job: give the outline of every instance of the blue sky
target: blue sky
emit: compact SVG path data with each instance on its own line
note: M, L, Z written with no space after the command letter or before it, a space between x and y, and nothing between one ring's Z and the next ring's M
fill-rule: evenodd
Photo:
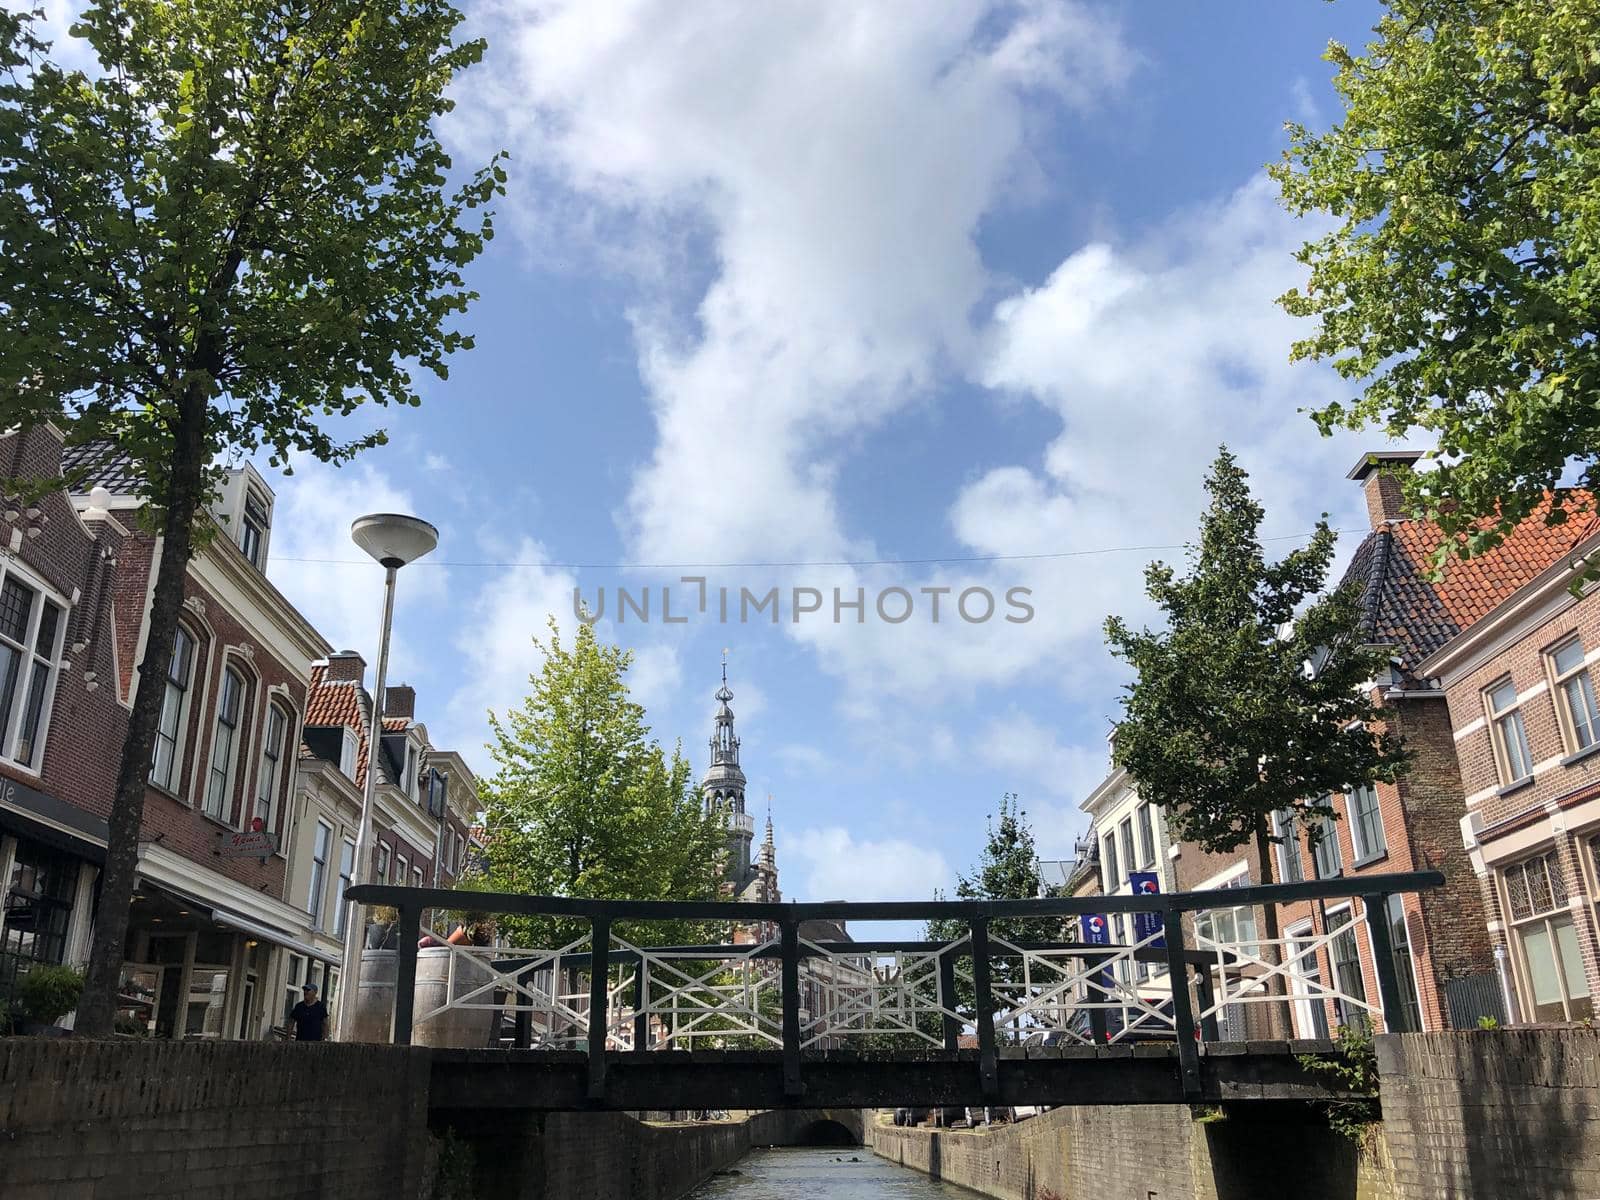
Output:
M603 620L601 632L637 650L636 689L662 742L679 740L701 770L724 646L754 810L771 794L785 895L809 899L925 896L971 863L1001 793L1018 792L1046 857L1069 855L1082 799L1106 770L1104 738L1123 678L1098 636L1108 612L1145 616L1140 574L1153 551L1085 552L1181 544L1195 527L1203 468L1222 439L1237 449L1268 509L1268 535L1303 534L1325 509L1340 529L1364 528L1360 492L1343 474L1377 437L1322 440L1299 409L1347 393L1328 368L1287 363L1294 326L1272 302L1301 275L1291 251L1312 232L1284 216L1260 170L1282 150L1284 119L1327 120L1336 109L1321 53L1329 38L1360 42L1377 14L1373 3L1214 4L731 2L524 0L471 6L468 23L491 41L486 63L463 79L444 135L463 167L504 146L513 155L497 240L474 268L476 345L415 411L391 415L392 443L340 472L307 465L279 487L272 575L336 643L373 653L380 580L348 547L348 520L364 510L397 507L432 519L444 533L435 561L402 574L395 675L415 685L429 731L483 765L484 710L517 701L549 611L570 629L572 588L673 586L675 611L694 596L678 577L703 573L712 586L854 588L1031 588L1032 622L867 621L719 624L713 612L680 625ZM1075 557L863 566L576 569L566 564L843 562L1066 553Z

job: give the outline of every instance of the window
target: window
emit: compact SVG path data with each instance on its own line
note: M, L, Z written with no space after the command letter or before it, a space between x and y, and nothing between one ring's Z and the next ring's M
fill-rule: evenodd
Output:
M1336 914L1330 913L1327 921L1335 927L1343 923L1347 926L1330 941L1330 956L1335 989L1341 994L1334 999L1334 1007L1339 1025L1352 1026L1365 1016L1366 994L1354 924L1349 924L1351 909L1345 909Z
M177 631L168 669L152 760L150 781L171 793L177 790L175 782L180 755L182 726L193 661L194 642L190 634L180 626Z
M1304 878L1300 852L1300 843L1298 825L1293 812L1287 809L1274 814L1275 836L1280 839L1276 854L1280 882L1300 882Z
M4 902L3 922L0 926L0 952L26 961L59 964L64 960L67 933L79 869L78 859L27 839L18 839Z
M1133 824L1131 815L1120 822L1120 843L1126 860L1125 867L1130 872L1135 866L1135 858L1137 850L1134 839Z
M1101 880L1102 890L1108 894L1114 892L1120 884L1121 878L1118 868L1116 836L1114 832L1107 834L1104 840L1104 850L1101 867Z
M283 1010L283 1022L288 1023L293 1008L301 1001L301 986L308 978L306 970L308 960L304 956L297 954L289 954L285 978L285 988L286 992Z
M355 843L352 839L344 838L342 844L335 917L335 936L343 936L349 905L344 898L346 892L352 884L355 856Z
M1195 913L1195 927L1198 935L1215 943L1237 949L1242 953L1253 955L1257 952L1257 929L1254 908L1241 905L1224 908L1200 910ZM1219 891L1250 886L1249 872L1242 872L1222 885Z
M1402 1012L1398 1014L1385 1013L1386 1032L1421 1032L1422 1028L1420 1006L1412 960L1408 926L1405 917L1402 896L1392 893L1387 900L1386 909L1394 969L1402 1004Z
M374 882L382 882L387 879L390 865L390 849L388 845L380 842L377 847L376 868L374 874Z
M459 875L465 870L464 840L461 834L457 833L454 838L453 872Z
M423 866L417 865L413 867L413 877L412 882L414 887L423 887L425 883L425 875Z
M446 781L444 776L436 770L430 769L428 773L428 813L435 818L443 818L445 811L446 789Z
M403 886L407 883L408 871L408 861L406 857L396 854L394 862L394 870L391 882L398 886Z
M325 894L326 872L329 859L333 830L326 822L319 820L315 829L307 905L311 928L322 929Z
M28 768L38 769L60 651L60 642L65 629L64 608L15 574L7 574L0 586L0 741L4 757Z
M1140 862L1143 867L1154 868L1156 861L1156 844L1151 804L1146 803L1140 805L1137 810L1139 833Z
M283 710L273 704L269 709L257 782L257 795L254 816L262 822L262 829L270 831L273 827L275 801L278 793L281 766L285 751L285 738L288 722Z
M407 796L414 800L421 801L418 789L419 777L419 755L416 746L408 740L405 745L405 760L403 770L402 786Z
M234 753L243 705L244 679L231 667L224 669L221 692L218 701L215 738L208 775L204 812L217 820L225 820L231 786Z
M1317 878L1331 878L1339 875L1343 867L1337 837L1336 822L1332 816L1325 815L1315 818L1310 828L1310 837Z
M246 491L239 544L244 556L258 569L264 568L263 553L268 520L265 505L255 493Z
M1600 711L1581 641L1575 636L1550 652L1549 661L1556 698L1556 707L1569 753L1576 753L1595 745L1600 738Z
M1592 1005L1568 898L1565 876L1554 850L1507 867L1501 875L1523 975L1522 997L1527 1016L1536 1021L1573 1021L1592 1016Z
M1517 694L1513 682L1508 679L1488 690L1486 696L1493 732L1493 739L1502 783L1508 786L1531 776L1531 757L1523 717L1517 706Z
M1354 854L1358 862L1374 859L1386 853L1386 840L1376 787L1369 784L1357 788L1347 795L1347 807Z
M340 762L340 771L353 781L357 779L357 762L359 743L356 732L346 726L342 732L342 738Z
M1324 1039L1329 1037L1326 1008L1322 998L1320 968L1309 926L1289 935L1292 956L1290 971L1293 982L1293 991L1301 997L1294 1002L1300 1037Z

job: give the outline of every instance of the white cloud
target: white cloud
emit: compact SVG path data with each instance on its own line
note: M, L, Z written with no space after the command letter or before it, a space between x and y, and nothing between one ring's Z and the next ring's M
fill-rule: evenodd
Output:
M901 838L861 839L842 826L803 829L798 835L778 837L780 882L787 897L809 900L914 900L931 898L934 889L947 887L953 875L941 853Z

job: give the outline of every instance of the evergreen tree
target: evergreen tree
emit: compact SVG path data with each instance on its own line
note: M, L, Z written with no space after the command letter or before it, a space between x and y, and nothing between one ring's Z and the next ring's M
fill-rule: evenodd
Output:
M1395 777L1405 762L1399 740L1384 729L1370 687L1388 669L1385 652L1362 643L1358 595L1342 589L1312 600L1323 587L1336 539L1324 518L1308 544L1275 563L1265 561L1258 534L1264 510L1249 492L1246 474L1223 446L1204 483L1210 497L1184 578L1159 561L1146 568L1147 593L1167 615L1164 630L1133 630L1117 617L1107 619L1105 633L1111 649L1136 670L1116 730L1114 757L1136 782L1140 795L1163 808L1175 836L1216 854L1254 843L1257 881L1273 882L1273 813L1291 814L1299 828L1317 828L1322 817L1335 817L1330 794ZM1279 937L1276 908L1265 905L1267 939Z

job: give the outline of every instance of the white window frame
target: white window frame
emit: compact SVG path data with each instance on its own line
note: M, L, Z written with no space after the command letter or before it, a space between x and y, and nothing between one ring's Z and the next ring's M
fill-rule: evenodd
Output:
M1316 949L1300 950L1293 944L1302 940L1314 943L1317 937L1310 920L1306 919L1284 929L1282 935L1286 942L1287 973L1294 985L1293 990L1297 995L1294 1001L1295 1022L1300 1037L1309 1039L1330 1036L1332 1031L1328 1016L1325 998L1312 990L1313 986L1321 988L1326 986L1321 979L1320 961ZM1321 1014L1324 1029L1319 1033L1316 1021L1316 1014ZM1305 960L1309 958L1314 977L1307 973Z
M1101 865L1102 889L1109 894L1114 893L1121 885L1122 879L1119 873L1120 864L1117 855L1117 846L1116 829L1111 829L1104 835Z
M342 736L339 767L340 771L353 781L357 779L359 756L359 737L355 730L345 725L342 729Z
M1376 784L1365 784L1345 793L1346 819L1350 829L1355 865L1364 865L1387 855L1387 837L1383 822L1381 801ZM1364 829L1357 808L1357 793L1371 792L1376 818L1376 830L1380 844L1375 847L1365 845Z
M1569 754L1578 754L1600 744L1600 702L1597 698L1592 675L1580 635L1574 633L1552 646L1544 655L1552 694L1564 745ZM1568 648L1577 648L1578 664L1562 672L1556 662L1556 656ZM1578 712L1568 688L1575 688L1584 704L1585 712Z
M426 880L425 870L421 863L415 863L412 867L412 874L413 886L420 888L425 886Z
M240 509L240 530L238 546L245 559L259 570L265 571L267 535L270 524L270 506L252 489L246 488ZM250 509L252 499L260 509L262 519L258 521L253 518ZM255 536L254 554L249 543L252 532Z
M1302 845L1300 827L1302 823L1292 810L1283 810L1272 814L1272 831L1274 837L1280 839L1275 848L1275 852L1278 882L1301 882L1305 879L1304 862L1300 853ZM1294 875L1292 880L1287 865L1292 861L1294 865Z
M390 880L397 886L405 886L406 882L409 877L409 859L404 855L396 853L393 862L393 873Z
M0 587L14 576L18 584L35 594L30 603L22 644L11 646L19 656L17 677L12 692L11 709L0 735L0 755L9 764L33 776L40 775L50 727L55 693L61 673L65 632L72 615L71 603L10 560L0 559ZM45 673L37 722L27 760L16 757L23 724L26 720L35 678L42 667ZM46 605L54 606L58 613L53 638L46 654L39 653L37 642Z
M1375 998L1368 994L1362 951L1364 919L1353 917L1353 904L1347 901L1335 907L1328 908L1323 915L1325 937L1329 930L1353 921L1345 932L1349 934L1355 947L1355 963L1361 990L1359 1002L1381 1009L1381 997ZM1325 948L1328 960L1329 978L1327 986L1340 995L1344 995L1343 982L1339 977L1333 951L1340 934L1329 939ZM1334 1010L1330 1015L1330 1026L1336 1031L1338 1027L1339 1005L1337 999L1330 998L1328 1002ZM1371 1016L1370 1011L1355 1003L1354 1015ZM1374 961L1369 943L1367 947L1367 959Z
M280 771L287 754L289 731L293 721L289 713L281 704L269 701L263 731L263 738L257 773L255 800L251 812L251 818L262 817L264 830L271 831L274 827L281 782ZM277 737L273 736L274 720L282 722ZM266 808L265 816L261 811L264 803Z
M343 897L353 881L356 844L353 838L346 836L341 839L340 854L340 868L338 876L338 888L335 900L335 927L333 932L336 937L343 937L348 911L351 906Z
M459 876L462 872L465 865L465 839L458 831L454 836L454 853L452 873Z
M1316 824L1314 831L1308 829L1314 878L1321 880L1341 877L1344 872L1343 856L1337 835L1338 823L1334 816L1325 814L1315 817ZM1322 852L1323 846L1328 846L1331 857L1331 869L1325 873Z
M1533 759L1525 722L1521 712L1521 701L1511 677L1505 676L1484 689L1482 695L1499 777L1504 788L1524 782L1532 777ZM1494 694L1507 688L1511 690L1512 702L1502 708L1496 708ZM1514 763L1508 733L1514 728L1517 739L1516 750L1521 759L1520 764ZM1521 765L1521 773L1515 773L1512 768Z
M1552 948L1564 1020L1571 1021L1594 1015L1595 999L1592 986L1587 996L1574 996L1569 987L1564 958L1559 956L1560 942L1557 930L1562 920L1572 925L1575 941L1578 937L1576 926L1581 910L1573 909L1560 855L1555 847L1547 845L1534 853L1498 868L1495 873L1512 948L1513 965L1518 984L1519 1001L1525 1019L1532 1021L1544 1020L1537 1013L1532 969L1528 963L1524 932L1541 926ZM1542 909L1535 905L1532 888L1526 884L1526 872L1531 863L1541 860L1549 882L1551 897L1550 907ZM1512 902L1511 874L1522 871L1530 908L1527 914L1518 916ZM1589 986L1579 941L1577 964L1579 977ZM1577 1001L1587 1001L1589 1013L1574 1008Z
M325 820L318 819L313 832L310 863L310 875L307 894L307 910L310 920L310 927L319 930L323 928L326 905L327 868L331 857L334 835L333 826Z
M204 793L202 797L202 813L214 820L225 822L230 819L229 807L233 796L237 764L240 758L240 744L247 741L246 719L249 682L244 673L225 660L219 682L213 726L213 741L207 765ZM232 726L226 725L224 706L228 700L230 679L237 681L236 708ZM218 750L223 740L223 729L229 730L226 749L219 773Z
M1135 821L1137 829L1141 868L1153 869L1157 866L1158 844L1159 840L1156 834L1152 803L1142 802L1137 807L1135 814Z
M389 845L380 841L376 847L376 862L373 882L381 884L388 882L391 863L391 851Z
M199 640L181 623L177 628L172 655L165 673L162 703L159 713L151 767L148 777L149 783L176 797L182 777L181 765L185 754L189 708L194 690ZM179 636L187 642L189 651L183 680L175 680L172 675L173 666L178 660ZM164 778L158 776L159 752L164 738L171 742L171 752ZM162 727L169 712L173 714L171 735L164 733Z

